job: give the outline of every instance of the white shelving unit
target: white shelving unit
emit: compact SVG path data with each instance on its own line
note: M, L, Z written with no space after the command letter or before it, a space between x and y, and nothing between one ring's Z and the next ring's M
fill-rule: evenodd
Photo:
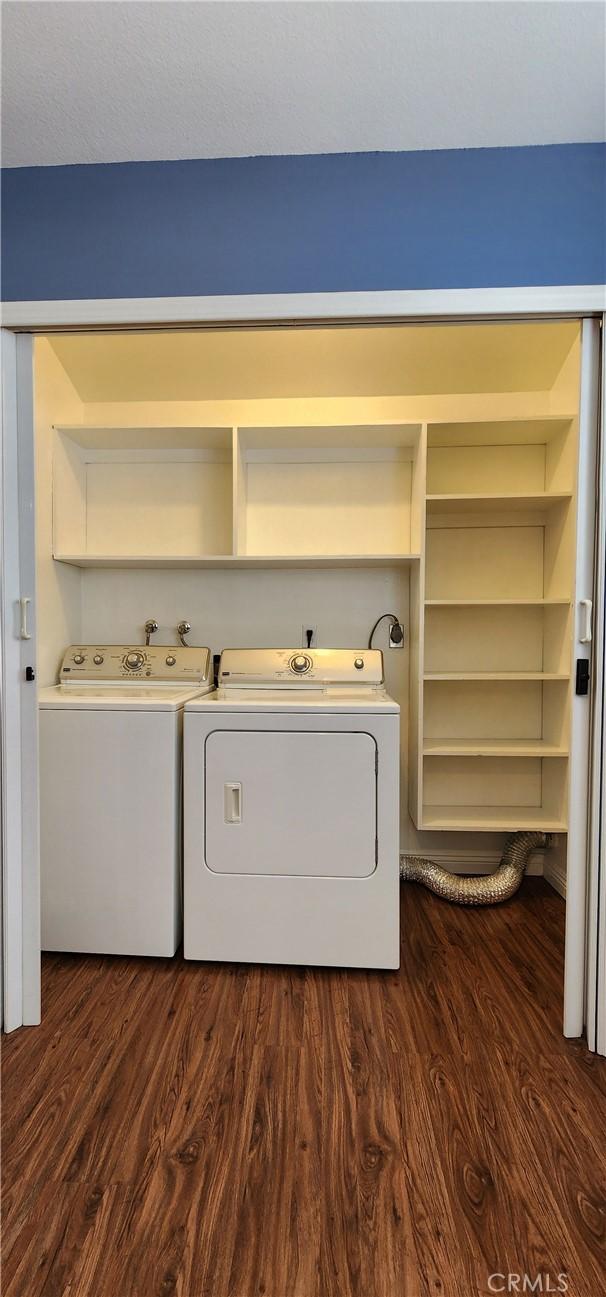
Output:
M387 421L368 424L154 428L56 428L53 484L55 560L84 568L260 568L404 566L410 569L410 814L419 829L500 831L528 827L557 831L566 827L571 683L577 420L560 416L425 424Z
M289 557L332 558L341 562L362 557L375 561L401 562L420 555L422 541L421 508L424 486L417 469L422 428L415 424L380 424L359 426L239 428L236 434L234 489L234 552L239 556L261 558Z
M79 567L246 567L407 565L419 560L423 538L422 516L425 482L419 470L422 425L386 423L360 426L343 425L271 428L57 428L54 462L54 558Z
M411 743L410 813L419 829L503 831L526 828L561 831L566 829L572 653L572 619L577 430L575 418L549 418L428 424L427 437L426 543L419 631L421 688L416 742Z
M231 427L134 429L81 428L57 429L53 467L53 557L78 565L111 566L178 560L189 566L192 560L230 554L232 537L232 431Z

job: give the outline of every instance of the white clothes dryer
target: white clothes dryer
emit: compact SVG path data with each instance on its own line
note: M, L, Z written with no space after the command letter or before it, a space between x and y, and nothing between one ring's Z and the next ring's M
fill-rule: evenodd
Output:
M224 650L221 659L218 691L186 704L184 727L184 954L191 959L384 968L399 966L399 707L383 688L383 660L379 650Z
M40 690L41 914L42 949L105 954L173 956L181 939L182 901L182 721L185 702L212 689L211 655L207 648L116 645L74 645L65 652L58 685Z

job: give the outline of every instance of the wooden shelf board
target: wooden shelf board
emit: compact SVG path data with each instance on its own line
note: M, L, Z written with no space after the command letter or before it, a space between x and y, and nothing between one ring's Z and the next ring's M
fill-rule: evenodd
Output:
M564 493L546 493L532 494L514 493L492 494L428 494L426 500L428 514L445 514L457 512L491 512L524 511L540 508L548 508L572 500L572 492Z
M435 672L425 673L424 677L425 681L473 681L484 682L507 681L568 681L570 677L566 674L535 671L525 672L517 672Z
M476 608L507 607L548 607L555 606L570 607L570 600L563 598L540 598L474 599L425 599L425 606L443 608L472 607Z
M54 430L67 436L83 450L95 450L118 451L131 450L143 452L152 449L166 450L207 449L221 449L232 452L233 425L215 425L147 426L143 425L97 426L57 424Z
M426 738L423 744L423 754L427 757L447 756L492 757L516 757L567 758L568 752L566 748L540 740L524 739L470 739Z
M54 557L56 561L83 568L167 568L171 569L192 568L232 568L351 567L404 566L419 561L420 554L350 555L288 555L284 556L262 555L188 555L184 556L150 555L105 555L56 553Z
M565 431L576 417L575 413L523 415L505 415L490 419L467 417L451 420L429 420L427 426L429 448L440 447L518 445L547 442L560 431Z
M419 827L425 829L495 831L537 830L545 832L567 832L567 824L565 820L554 818L540 807L459 806L425 805L423 809L422 823Z

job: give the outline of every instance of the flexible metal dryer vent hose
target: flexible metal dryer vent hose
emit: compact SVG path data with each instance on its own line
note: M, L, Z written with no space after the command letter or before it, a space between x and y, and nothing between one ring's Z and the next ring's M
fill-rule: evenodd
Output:
M403 855L400 859L400 881L412 881L420 883L442 898L458 904L476 906L493 904L507 900L515 894L521 884L530 855L535 848L548 846L549 835L535 831L513 833L508 837L500 863L494 872L487 876L460 876L452 874L430 859L412 855Z

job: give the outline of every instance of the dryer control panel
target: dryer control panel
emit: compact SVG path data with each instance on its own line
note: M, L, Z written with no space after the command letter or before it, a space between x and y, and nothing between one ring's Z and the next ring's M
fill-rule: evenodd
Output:
M310 687L319 688L335 685L356 686L382 685L384 678L382 652L378 650L358 649L296 649L227 649L222 652L219 674L220 684L226 687L250 688Z
M212 666L210 650L205 647L119 645L88 644L70 646L64 654L59 679L62 684L90 682L108 683L122 680L148 683L154 681L191 682L202 685L210 683Z

